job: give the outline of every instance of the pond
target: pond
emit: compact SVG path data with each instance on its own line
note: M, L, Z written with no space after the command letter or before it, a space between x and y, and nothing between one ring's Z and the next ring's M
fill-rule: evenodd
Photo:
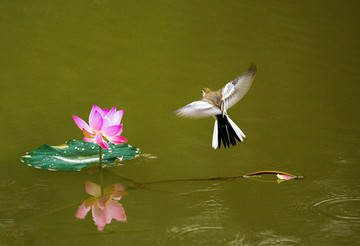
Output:
M360 99L359 3L355 1L160 1L118 1L104 0L82 1L19 1L0 2L1 49L0 84L2 121L0 189L0 245L288 245L356 245L360 239L360 150ZM95 167L76 171L51 171L30 167L19 161L22 156L44 144L60 145L71 139L82 140L83 134L75 124L72 114L86 120L94 103L102 108L124 109L122 135L141 152L138 157L104 169L103 185L121 184L127 193L120 199L127 221L114 220L101 231L94 224L90 212L84 220L75 217L79 205L90 196L85 191L85 181L100 183L99 169ZM250 91L227 112L246 135L243 142L229 148L213 149L211 145L214 122L212 118L190 119L177 117L173 111L202 98L202 87L217 90L246 71L252 62L257 65L257 72ZM280 171L305 176L303 180L294 179L278 183L275 175L258 178L221 179L266 170Z

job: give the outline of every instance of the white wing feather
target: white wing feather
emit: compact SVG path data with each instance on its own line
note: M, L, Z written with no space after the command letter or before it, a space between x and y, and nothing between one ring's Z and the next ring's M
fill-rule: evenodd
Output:
M176 115L194 118L198 118L216 115L221 114L221 110L218 108L205 101L201 100L199 100L191 103L175 111Z
M224 104L227 107L223 109L226 110L230 108L235 104L247 93L251 86L256 72L256 66L252 65L247 72L230 82L226 84L224 88L222 89L222 93Z

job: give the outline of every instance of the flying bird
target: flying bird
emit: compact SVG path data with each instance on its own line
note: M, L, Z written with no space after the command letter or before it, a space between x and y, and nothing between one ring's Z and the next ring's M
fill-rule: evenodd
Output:
M201 100L195 101L175 111L175 113L179 116L194 118L198 118L212 116L215 118L215 123L213 132L212 145L213 149L220 148L222 143L225 148L230 147L230 144L234 146L236 145L236 140L242 142L245 137L245 135L235 123L230 118L227 113L227 110L237 103L249 90L253 81L257 69L255 64L252 64L246 72L239 77L228 83L221 89L217 91L213 91L207 88L202 89L203 98Z

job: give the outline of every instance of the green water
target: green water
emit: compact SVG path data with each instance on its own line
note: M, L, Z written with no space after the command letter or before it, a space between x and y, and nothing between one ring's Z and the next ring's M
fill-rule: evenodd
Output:
M85 1L4 1L0 3L1 54L0 67L1 122L0 191L0 245L302 245L356 245L360 239L360 184L359 180L360 140L359 112L360 100L359 2L353 1ZM86 119L94 103L104 108L125 108L123 135L143 153L158 157L153 159L143 157L106 170L104 177L105 185L120 183L128 188L128 195L121 200L128 219L126 223L115 221L103 232L98 232L89 213L85 221L74 218L79 203L88 197L83 183L88 180L99 182L98 168L75 172L51 172L28 167L19 161L21 156L43 144L58 145L70 139L82 139L82 134L70 116L75 115ZM252 61L258 65L258 72L249 93L227 113L246 134L245 141L233 148L216 150L211 148L213 119L186 119L174 117L173 111L201 97L201 89L205 87L216 90L245 71ZM305 176L304 181L292 180L280 184L250 180L173 182L148 185L142 188L130 189L133 184L118 174L141 181L242 175L259 170L279 170Z

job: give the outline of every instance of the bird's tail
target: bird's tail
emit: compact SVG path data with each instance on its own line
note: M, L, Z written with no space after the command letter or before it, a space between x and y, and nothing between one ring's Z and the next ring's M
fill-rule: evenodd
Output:
M224 148L230 147L230 144L234 146L236 145L236 139L240 142L242 142L245 137L245 135L235 123L226 115L218 114L220 115L216 115L216 117L213 134L212 145L213 149L220 148L221 146L221 142L223 143Z

